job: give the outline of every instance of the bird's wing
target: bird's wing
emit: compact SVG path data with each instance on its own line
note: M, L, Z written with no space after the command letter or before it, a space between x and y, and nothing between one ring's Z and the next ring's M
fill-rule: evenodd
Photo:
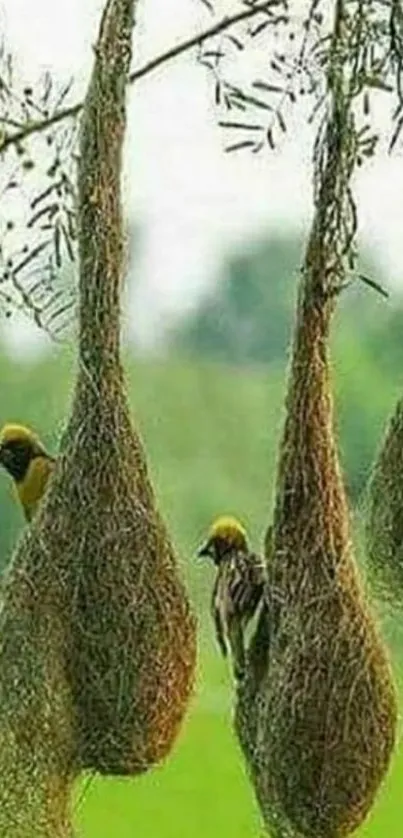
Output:
M39 456L34 458L31 462L25 477L17 487L17 492L27 520L31 520L35 511L45 492L48 481L54 468L55 463L54 459L47 456Z
M264 584L264 566L262 561L256 554L248 554L238 553L233 558L231 570L229 575L230 581L230 597L232 604L233 610L250 619L254 614L263 592Z
M245 652L243 631L241 622L236 614L231 614L228 618L227 626L229 643L230 647L234 673L236 679L239 679L243 677L245 670Z

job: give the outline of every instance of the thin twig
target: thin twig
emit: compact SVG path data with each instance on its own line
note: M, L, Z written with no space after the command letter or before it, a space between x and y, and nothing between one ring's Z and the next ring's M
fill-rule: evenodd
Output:
M362 274L358 274L358 279L371 288L376 291L385 298L388 299L389 297L389 292L379 283L367 276Z
M266 2L258 3L232 15L226 16L217 23L197 34L188 38L176 45L171 47L132 72L129 77L129 83L131 84L145 77L160 67L195 47L201 45L209 39L221 33L233 25L253 17L259 13L266 12L272 7L278 6L281 0L266 0ZM69 118L74 118L81 112L83 105L82 101L57 112L51 116L42 120L32 121L13 133L5 136L0 144L0 152L4 152L8 147L22 142L35 133L39 133Z

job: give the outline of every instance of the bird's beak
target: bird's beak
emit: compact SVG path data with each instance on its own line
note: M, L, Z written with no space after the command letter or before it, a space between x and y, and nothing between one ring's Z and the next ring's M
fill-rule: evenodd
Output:
M9 449L7 445L3 444L0 444L0 465L7 470L9 470L13 463L13 452Z
M208 556L211 557L211 543L209 539L208 541L201 546L197 551L197 555L199 558Z
M3 465L3 467L7 467L7 450L4 445L0 444L0 465Z

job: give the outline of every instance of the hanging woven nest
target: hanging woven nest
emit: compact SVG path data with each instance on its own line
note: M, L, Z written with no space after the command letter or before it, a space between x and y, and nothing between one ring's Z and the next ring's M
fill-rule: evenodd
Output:
M132 422L120 358L120 308L123 262L123 236L120 200L121 155L125 124L125 89L130 59L134 0L115 0L106 6L96 49L96 60L82 116L79 173L79 240L80 274L79 344L77 380L70 418L62 442L62 452L51 490L34 529L33 542L52 559L53 568L58 567L59 579L65 579L68 634L66 664L78 718L77 751L80 765L106 773L134 774L146 770L168 754L185 711L192 686L195 661L195 626L169 536L157 510L142 444Z
M349 513L335 439L329 348L330 325L338 293L344 287L346 269L351 263L357 221L349 184L357 161L355 126L350 92L357 61L347 67L349 26L360 26L362 18L347 20L344 0L338 0L328 59L333 72L328 77L330 106L315 143L315 214L300 282L283 432L279 455L273 530L266 535L267 581L265 604L249 649L246 679L238 690L234 725L242 747L263 817L271 838L343 838L359 826L369 812L389 765L396 736L397 700L388 656L364 597L351 543Z
M272 550L268 558L267 602L249 652L249 672L244 686L239 690L235 724L267 826L277 836L305 836L309 838L341 838L355 829L367 815L388 767L394 745L397 710L395 693L388 658L364 599L355 564L349 533L349 515L334 441L328 353L328 331L332 305L315 295L314 273L317 253L310 251L302 281L287 402L287 412L280 456Z
M79 169L79 345L77 377L69 421L64 432L57 465L39 512L16 551L4 591L0 656L2 709L0 777L0 834L12 838L65 838L69 835L68 800L71 779L83 768L106 774L134 775L145 771L167 756L176 737L192 691L196 650L194 621L170 538L158 511L147 468L143 446L131 419L120 357L120 306L123 263L123 238L120 199L121 155L125 126L125 95L131 52L134 0L107 0L95 53L95 63L82 115ZM26 776L36 804L38 826L28 823L26 811L21 820L21 829L13 828Z

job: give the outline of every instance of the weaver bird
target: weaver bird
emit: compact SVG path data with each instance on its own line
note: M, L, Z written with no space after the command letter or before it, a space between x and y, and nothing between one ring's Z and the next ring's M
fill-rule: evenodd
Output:
M0 432L0 463L13 478L18 498L28 521L31 519L45 491L48 479L54 466L55 459L47 453L35 433L26 427L16 424L6 424Z
M264 585L264 567L262 559L250 551L245 528L234 518L225 516L217 519L212 525L207 540L198 551L198 555L211 558L217 568L217 573L213 589L211 605L217 640L223 656L227 656L229 646L231 654L234 674L237 681L243 677L245 669L245 642L244 633L248 624L255 614L263 595Z

